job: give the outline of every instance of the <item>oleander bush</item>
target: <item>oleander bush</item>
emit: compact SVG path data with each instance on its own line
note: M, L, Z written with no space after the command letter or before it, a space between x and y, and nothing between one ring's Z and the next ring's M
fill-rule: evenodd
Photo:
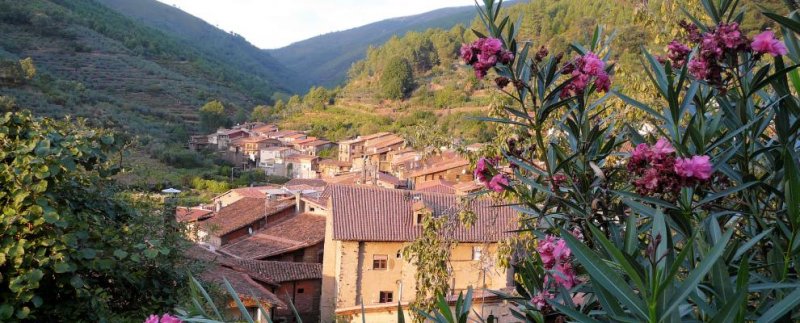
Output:
M509 200L526 216L515 242L532 242L530 250L516 250L517 292L501 295L516 305L514 316L531 322L673 322L696 321L729 322L787 322L800 320L800 130L800 73L795 69L800 59L800 17L796 11L787 16L763 13L782 27L748 34L740 28L746 15L735 0L701 0L704 15L691 15L687 9L680 30L662 57L651 54L649 48L642 49L641 64L658 95L657 104L645 104L614 90L614 54L609 45L612 39L597 27L588 45L573 44L567 53L550 53L547 46L516 40L520 25L499 13L502 1L486 0L478 10L485 31L475 33L479 39L460 48L463 61L472 66L478 78L488 78L514 101L483 121L499 124L505 140L476 163L475 175L492 194ZM613 96L644 114L643 126L624 125L609 107Z

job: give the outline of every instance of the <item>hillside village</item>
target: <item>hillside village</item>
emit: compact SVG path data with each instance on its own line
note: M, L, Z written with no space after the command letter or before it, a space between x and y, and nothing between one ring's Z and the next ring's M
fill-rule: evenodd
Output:
M452 301L469 287L476 288L476 311L501 317L509 313L497 296L487 291L513 288L513 272L494 266L499 242L508 237L516 227L516 212L509 207L497 207L488 199L471 200L468 196L482 188L475 180L469 161L450 149L429 158L405 145L405 140L396 134L384 132L354 138L336 143L293 130L280 130L272 124L248 123L207 135L191 137L188 148L219 154L242 168L263 170L266 174L292 178L284 184L237 188L214 197L210 204L177 208L176 220L187 225L195 245L190 251L190 257L214 263L199 278L220 284L225 276L240 294L247 295L248 307L255 317L259 303L269 308L274 322L296 322L291 303L305 322L332 322L334 318L359 322L363 311L370 322L387 322L396 319L397 303L407 307L415 296L415 266L402 256L402 249L418 237L426 216L456 216L465 209L477 215L476 223L470 227L457 223L452 233L458 244L453 251L453 272L449 297ZM467 149L479 149L476 144Z

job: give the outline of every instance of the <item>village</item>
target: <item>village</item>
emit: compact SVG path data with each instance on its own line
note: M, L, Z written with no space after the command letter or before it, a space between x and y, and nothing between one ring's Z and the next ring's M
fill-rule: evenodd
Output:
M449 148L429 157L409 147L401 136L386 132L362 136L336 143L295 130L280 130L273 124L249 123L203 136L192 136L189 149L211 151L220 154L244 169L262 169L265 174L290 178L287 183L232 189L213 198L211 204L177 208L176 220L187 225L190 237L196 244L189 251L189 257L213 264L198 278L222 285L224 276L242 297L254 318L265 319L258 310L259 304L269 309L273 322L297 322L293 307L304 322L362 321L362 314L371 322L394 322L397 318L398 303L409 314L408 304L415 298L415 265L403 256L403 249L420 235L425 216L453 216L465 207L478 217L469 228L458 223L451 233L458 243L452 250L449 300L454 302L460 293L473 289L475 311L483 316L492 314L501 319L511 314L499 297L487 290L513 290L513 271L495 265L499 241L509 237L516 228L517 213L508 206L497 207L490 199L479 198L465 204L466 197L482 189L470 168L470 161ZM466 149L480 149L479 144Z

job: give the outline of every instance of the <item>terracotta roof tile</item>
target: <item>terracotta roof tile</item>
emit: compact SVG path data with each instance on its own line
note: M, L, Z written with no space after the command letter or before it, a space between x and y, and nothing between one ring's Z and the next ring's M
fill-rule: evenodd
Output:
M324 180L320 179L300 179L296 178L290 180L284 184L283 185L284 187L292 189L292 187L300 185L305 185L313 187L325 187L327 184Z
M294 207L294 199L289 199L265 202L267 198L259 198L245 197L216 212L212 218L203 222L203 226L208 229L214 236L221 236L227 234L251 224L269 215L277 213L290 207Z
M413 170L411 174L412 177L422 176L423 175L440 172L459 167L467 166L470 164L468 160L454 153L446 153L424 162L422 166Z
M277 282L297 281L301 280L322 279L322 264L318 263L285 262L271 261L265 261L242 259L235 259L236 263L246 269L263 275Z
M324 240L325 232L325 217L321 215L303 213L269 227L241 240L225 245L221 250L225 252L242 258L255 259L260 259L278 255L308 247L319 243Z
M438 193L454 194L456 191L454 187L454 183L442 179L439 179L420 183L414 189L418 191Z
M422 229L413 223L412 209L414 201L421 201L431 207L434 215L448 215L460 211L459 199L457 195L389 189L367 186L355 186L332 184L327 190L332 202L333 235L336 240L363 241L414 241ZM480 242L495 241L511 236L511 231L517 228L517 213L509 206L495 206L490 199L479 199L472 202L470 207L478 218L470 228L460 226L453 231L454 239L463 242Z
M204 269L197 277L202 281L218 285L222 287L226 278L243 302L254 301L268 304L273 307L279 307L283 308L287 306L275 295L255 280L258 280L277 287L278 282L261 273L254 271L236 262L232 259L216 253L197 245L194 245L186 251L186 255L191 258L207 263L207 265Z
M198 208L178 207L176 210L176 221L181 222L192 222L204 219L212 216L213 211Z

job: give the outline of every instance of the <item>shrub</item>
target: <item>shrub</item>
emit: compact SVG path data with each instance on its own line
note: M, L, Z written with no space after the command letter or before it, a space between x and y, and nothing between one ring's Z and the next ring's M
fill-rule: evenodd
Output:
M381 75L380 83L381 85L381 93L384 98L393 99L402 99L410 92L413 87L413 77L411 67L407 60L399 57L395 57L390 59Z
M797 266L800 262L800 141L800 103L796 91L800 86L795 65L788 66L787 59L800 63L797 34L800 30L800 18L765 14L781 24L785 45L768 31L750 39L738 28L745 15L738 12L735 1L702 1L708 17L688 17L692 23L683 22L686 41L676 40L668 46L667 56L659 59L645 50L642 62L659 96L659 106L651 107L620 93L615 94L625 103L642 111L654 125L653 132L643 134L631 127L619 127L613 115L605 118L614 66L604 61L612 55L599 27L588 46L572 45L573 55L550 55L546 48L515 41L516 27L500 16L499 5L490 0L479 11L488 35L461 49L462 58L475 68L479 79L489 70L496 72L495 85L507 89L516 102L505 107L501 115L484 119L502 125L503 140L496 146L497 155L478 160L475 171L478 178L497 197L511 199L525 215L521 231L513 241L520 247L535 239L538 245L517 263L520 296L505 296L516 305L515 316L530 321L621 321L654 322L669 321L768 322L797 320L800 315L800 279ZM634 149L619 155L621 145L628 141ZM501 164L510 164L513 172L501 172ZM502 57L507 50L516 55L512 58Z

